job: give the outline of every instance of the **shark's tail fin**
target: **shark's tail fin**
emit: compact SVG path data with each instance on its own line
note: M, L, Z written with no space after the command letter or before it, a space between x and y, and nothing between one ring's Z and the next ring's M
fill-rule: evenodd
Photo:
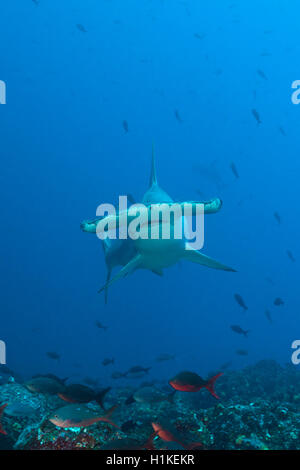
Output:
M154 185L157 185L156 168L155 163L155 159L154 142L152 145L152 161L151 172L149 186L150 187Z

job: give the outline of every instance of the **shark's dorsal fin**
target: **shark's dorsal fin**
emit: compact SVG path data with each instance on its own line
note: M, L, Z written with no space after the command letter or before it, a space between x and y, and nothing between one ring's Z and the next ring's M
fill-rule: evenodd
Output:
M153 185L157 185L156 168L155 163L155 159L154 142L152 145L152 159L151 172L149 185L150 189Z

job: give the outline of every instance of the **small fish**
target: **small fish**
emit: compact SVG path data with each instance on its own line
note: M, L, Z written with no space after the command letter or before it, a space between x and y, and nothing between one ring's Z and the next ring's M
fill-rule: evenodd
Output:
M195 33L194 32L194 37L200 40L204 39L206 36L206 34L202 33L203 34Z
M238 325L231 325L230 327L232 331L238 334L244 335L246 337L248 336L249 330L244 330Z
M252 109L252 113L258 124L261 124L262 123L260 117L260 116L256 109Z
M6 408L4 412L6 414L9 416L17 418L29 417L33 415L37 412L37 409L36 409L31 406L30 405L19 402L10 402Z
M234 162L231 162L230 167L234 175L238 180L239 176L236 166Z
M151 367L143 368L145 367L137 366L132 366L125 374L125 376L129 378L138 378L142 377L147 374L148 374Z
M265 80L268 80L266 75L265 74L262 70L258 69L257 72L259 76Z
M167 394L155 387L145 387L141 388L135 392L126 400L125 404L130 404L135 402L145 404L150 404L159 403L165 401L173 402L175 392Z
M129 128L128 123L126 120L123 120L123 123L122 123L124 131L126 132L124 133L128 133L129 132Z
M104 403L103 405L104 398L109 391L110 391L111 387L108 387L96 392L91 388L81 384L72 384L67 386L65 390L57 394L63 400L70 403L88 403L92 401L96 401L104 410Z
M181 123L183 122L180 115L178 110L176 109L175 108L174 113L175 117L178 122Z
M278 212L274 212L274 214L273 214L279 225L281 224L281 218Z
M273 303L274 303L275 306L279 306L284 305L284 301L279 297L275 299Z
M268 320L272 325L273 321L273 320L270 312L267 308L265 311L265 315Z
M118 427L114 422L110 420L110 416L117 407L116 405L109 409L104 415L100 415L91 409L84 405L72 404L58 409L54 413L48 420L57 426L62 428L77 427L87 427L97 422L104 422L110 424L115 427L118 428Z
M115 360L114 358L106 358L102 361L102 365L105 366L107 366L111 364L114 364Z
M215 391L214 386L216 381L219 377L223 375L223 373L219 373L210 379L204 380L197 374L193 372L185 371L178 374L168 382L174 389L178 391L189 392L197 392L203 388L206 388L211 394L213 396L217 399L219 398Z
M39 4L39 0L32 0L32 1L37 7Z
M285 130L282 126L280 127L279 128L279 132L284 136L286 136L286 134Z
M79 29L78 30L84 33L88 32L87 31L83 25L82 24L78 24L75 26Z
M112 373L111 378L114 379L118 379L126 377L126 373L118 372L120 371L116 371Z
M51 352L47 352L46 354L50 359L55 360L60 360L61 356L58 353L50 351Z
M289 250L286 251L286 252L288 256L292 262L295 262L295 259L291 251Z
M248 356L248 351L243 349L240 349L236 351L236 354L242 356Z
M271 53L267 51L263 51L260 55L263 57L268 57L272 55Z
M273 278L267 277L264 279L270 284L274 286L275 284L275 282L271 279Z
M235 295L234 293L234 297L236 301L245 311L249 309L248 308L245 303L243 299L240 295L236 293Z
M24 384L26 388L32 392L54 395L60 393L65 390L65 386L56 380L48 377L36 377L28 381Z
M97 328L102 329L106 331L108 328L108 327L103 325L100 321L96 321L95 324Z
M175 359L175 355L171 355L167 353L163 353L159 355L156 359L157 362L162 362L171 360Z
M5 409L8 405L8 403L5 404L0 407L0 434L7 435L7 433L4 429L1 424L1 419Z

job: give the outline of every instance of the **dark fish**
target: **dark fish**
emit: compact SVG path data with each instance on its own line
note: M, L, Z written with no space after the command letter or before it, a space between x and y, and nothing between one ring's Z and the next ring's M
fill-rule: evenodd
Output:
M126 373L118 372L120 371L116 371L112 373L111 378L114 379L118 379L126 377Z
M102 329L106 331L108 327L103 325L100 321L96 321L95 324L97 328Z
M248 308L245 303L243 299L240 295L236 293L235 295L234 293L234 297L236 301L245 311L249 309Z
M61 357L58 353L50 351L51 352L47 352L46 355L51 359L55 360L59 360Z
M96 392L91 388L81 384L72 384L68 385L64 391L57 394L61 399L70 403L88 403L92 401L96 401L104 410L104 406L103 404L104 398L107 393L112 387L108 387Z
M175 359L175 355L171 355L167 353L163 353L159 355L156 359L157 362L162 362L171 360Z
M115 360L114 358L106 358L102 361L102 365L105 366L107 366L111 364L114 364Z
M267 80L267 76L265 74L262 70L258 69L257 72L259 76L265 80Z
M145 404L151 404L160 402L165 401L173 402L175 392L167 394L155 387L143 387L138 390L126 400L126 405L135 402Z
M224 373L220 373L211 378L206 380L202 379L199 375L193 372L183 371L175 376L174 378L169 381L169 383L174 389L178 391L189 392L197 392L203 388L206 388L215 398L219 399L219 398L214 389L215 381Z
M279 297L275 299L273 303L274 303L275 306L279 306L284 305L284 301L280 298Z
M279 224L281 224L281 218L278 212L274 212L274 216L278 223Z
M236 166L234 162L231 162L230 167L234 175L238 180L239 176Z
M249 332L249 330L244 330L238 325L231 325L230 327L232 331L238 334L244 335L246 338Z
M174 113L175 117L178 122L181 123L183 122L180 115L178 110L176 109L175 108Z
M270 311L267 309L265 311L265 315L269 322L272 323L273 323L273 319L272 319Z
M39 4L39 0L32 0L32 1L37 7Z
M291 261L294 262L295 262L295 259L291 251L289 250L287 250L287 254Z
M1 420L3 413L5 409L8 405L8 403L5 404L0 407L0 434L7 435L7 433L4 429L1 424Z
M146 368L139 366L132 366L125 374L125 376L129 378L139 378L146 374L148 374L151 367Z
M104 415L100 415L91 409L84 405L73 404L57 409L49 419L52 423L59 427L63 428L74 427L87 427L97 422L104 422L118 428L116 424L110 420L110 418L113 412L118 406L114 406L107 411Z
M33 392L52 395L60 393L64 391L65 390L65 386L56 380L51 378L45 377L36 377L38 378L33 378L24 384L27 389Z
M124 133L128 133L129 132L129 128L128 123L126 120L123 120L123 123L122 123L124 131L126 132Z
M88 32L87 31L83 25L82 24L78 24L75 26L79 29L78 30L84 33Z
M267 57L273 55L271 53L267 51L263 51L261 54L262 57Z
M256 109L252 109L252 113L258 124L261 124L260 116Z
M248 351L243 349L240 349L236 351L236 354L242 356L248 356Z
M33 415L38 411L34 408L28 404L23 403L19 402L10 402L6 408L5 410L5 414L12 417L19 418L29 417Z
M275 285L274 281L271 279L273 278L267 277L265 279L269 284L274 285Z
M206 34L202 33L204 34L194 33L194 37L200 40L204 39L206 36Z
M286 133L283 127L279 127L279 132L284 136L286 136Z

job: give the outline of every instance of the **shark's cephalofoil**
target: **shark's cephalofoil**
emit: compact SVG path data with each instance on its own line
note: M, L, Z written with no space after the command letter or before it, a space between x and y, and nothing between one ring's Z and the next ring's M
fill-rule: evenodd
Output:
M98 238L104 240L108 238L124 240L130 238L133 240L143 239L160 240L180 240L184 239L189 242L190 246L195 249L201 249L204 244L204 204L199 202L171 203L158 203L147 206L143 204L133 204L128 209L127 202L127 196L119 196L119 206L117 210L110 204L102 204L98 206L96 214L99 218L96 231ZM194 216L194 223L191 222ZM192 229L194 224L195 230Z

